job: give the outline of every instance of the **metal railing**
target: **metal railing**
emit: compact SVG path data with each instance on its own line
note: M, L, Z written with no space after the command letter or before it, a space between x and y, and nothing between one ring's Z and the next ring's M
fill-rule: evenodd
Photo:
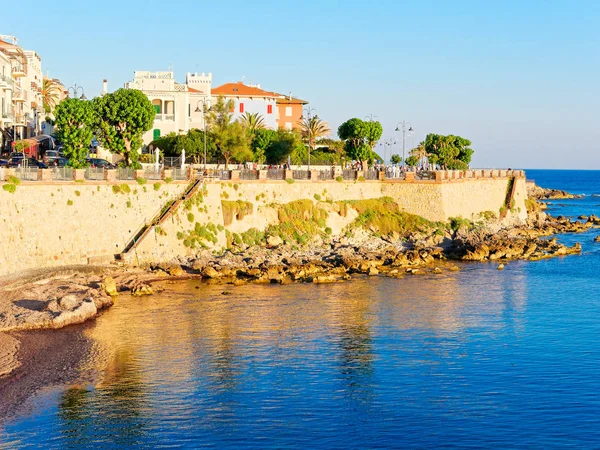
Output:
M239 175L241 180L258 180L259 178L259 171L257 170L250 170L244 169L246 170L241 170Z
M306 170L293 170L293 179L300 180L308 180L310 177L310 172Z
M187 178L187 170L186 168L182 169L181 167L174 167L172 170L172 176L173 180L186 180Z
M279 180L283 180L285 177L285 170L283 169L268 169L267 172L267 179Z
M347 169L342 171L342 178L345 180L355 180L356 178L356 171L351 169Z
M121 180L134 180L135 178L134 170L130 168L123 167L119 167L118 169L117 167L117 174L116 179Z
M415 179L420 180L435 180L435 172L433 171L417 171L419 172L415 172Z
M326 170L320 170L319 173L319 180L329 180L334 179L335 175L335 171L330 169Z
M55 181L73 181L73 167L55 167L50 169L51 173L51 179Z
M21 180L26 181L37 181L39 178L39 169L36 167L21 167L15 169L15 176Z
M181 167L181 157L164 157L164 167L168 168Z
M104 168L98 167L87 167L85 173L85 178L89 180L104 180L105 178L105 172Z
M385 172L385 178L387 179L391 179L402 180L406 178L405 173L400 170L400 168L393 168L389 167Z
M378 170L366 170L364 173L364 178L367 180L378 180L379 172Z
M144 177L149 180L158 180L162 179L162 169L159 165L159 167L146 168L144 171Z

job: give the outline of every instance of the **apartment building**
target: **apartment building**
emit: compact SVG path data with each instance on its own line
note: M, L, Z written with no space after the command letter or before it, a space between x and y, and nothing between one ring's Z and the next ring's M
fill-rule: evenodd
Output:
M287 96L279 94L276 100L277 108L277 127L287 130L300 130L301 126L300 124L303 113L303 106L309 103L307 101L292 97L291 94Z
M15 140L28 138L42 133L43 121L45 117L43 105L42 84L43 86L42 63L41 57L34 51L24 49L18 45L18 40L15 36L0 35L0 105L2 114L0 118L0 146L4 151L8 151Z
M177 83L174 78L174 73L170 71L160 72L135 71L133 81L126 83L125 88L142 90L154 106L156 113L154 124L152 129L143 135L143 141L145 145L160 137L172 132L183 134L194 128L203 129L204 123L203 104L210 101L212 78L212 73L187 73L185 84Z

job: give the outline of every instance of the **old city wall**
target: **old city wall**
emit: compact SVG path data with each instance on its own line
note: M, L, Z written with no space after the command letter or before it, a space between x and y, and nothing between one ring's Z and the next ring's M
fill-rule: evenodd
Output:
M299 181L289 184L284 181L209 182L191 199L184 202L159 224L151 228L146 238L130 252L130 260L137 262L163 261L197 252L185 245L185 237L196 230L208 227L214 230L215 241L209 249L222 249L226 246L225 228L232 233L241 233L252 228L262 230L278 221L277 206L301 199L309 199L326 207L327 201L356 200L391 196L408 212L420 215L431 220L443 220L458 216L472 218L484 211L498 212L505 202L508 178L455 180L439 183L431 181L415 183L367 181L363 182ZM112 184L90 181L82 183L21 183L13 194L0 189L0 276L29 269L101 262L121 253L139 230L152 222L161 209L185 192L188 182L161 184L156 191L153 184L140 185L136 182L128 182L129 192L115 192ZM252 203L251 213L224 223L223 202L238 201ZM524 178L517 178L512 218L523 219L526 215L524 201L526 197ZM353 218L352 214L343 218L332 210L327 223L334 233L340 232Z

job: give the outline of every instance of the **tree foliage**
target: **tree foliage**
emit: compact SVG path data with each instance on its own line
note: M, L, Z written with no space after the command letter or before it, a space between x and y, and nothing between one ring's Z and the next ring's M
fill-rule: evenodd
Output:
M231 111L234 106L233 100L226 100L220 95L215 105L213 105L206 117L208 127L209 127L211 138L218 152L225 160L225 168L227 169L230 161L244 162L252 159L253 155L250 149L250 139L243 124L237 121L232 121L232 116Z
M381 124L376 121L372 121L366 122L358 118L353 118L343 123L338 127L338 135L341 140L345 141L345 150L349 158L363 162L363 167L366 168L367 162L375 160L375 155L373 151L374 144L381 138L383 130Z
M71 99L66 99L58 105L55 112L56 118L57 136L63 144L63 151L71 166L77 168L86 166L86 159L93 136L93 127L96 117L92 103L88 101L73 98Z
M305 152L306 154L305 146L303 145L301 135L296 131L291 131L280 129L276 131L275 138L266 150L266 161L272 164L279 164L285 162L289 155L295 154L297 156L302 153L305 158L297 164L302 164L306 159Z
M101 97L96 97L93 101L97 116L98 137L101 144L113 153L122 155L127 166L137 165L139 150L142 144L142 135L152 127L155 116L155 109L144 93L138 90L128 89L119 89L113 93L109 93Z
M413 155L407 157L405 163L406 161L406 165L413 167L417 166L418 165L420 160L419 159L417 156Z
M311 149L314 148L316 141L321 138L328 135L331 131L328 123L322 120L316 115L312 117L303 117L298 123L301 128L301 133L302 137L307 144Z
M422 144L431 163L438 164L446 169L455 169L462 170L467 169L472 157L473 151L470 147L471 143L468 139L463 138L459 136L451 135L446 136L435 134L428 134L425 140Z
M399 164L402 162L402 158L401 156L397 154L393 154L390 159L391 163L394 164Z
M58 84L55 80L44 77L42 81L41 95L42 99L43 106L46 113L51 113L59 103L60 95L60 88Z

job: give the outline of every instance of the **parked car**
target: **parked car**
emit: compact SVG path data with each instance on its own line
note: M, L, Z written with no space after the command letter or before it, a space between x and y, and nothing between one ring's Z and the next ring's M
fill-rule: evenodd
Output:
M4 159L0 159L0 167L8 167L8 160Z
M57 157L49 158L46 164L50 167L64 167L68 165L69 161L67 158L61 157Z
M59 151L55 150L47 150L44 155L43 160L46 164L50 165L49 162L61 156Z
M111 169L116 169L117 166L104 159L94 158L86 158L86 160L90 165L92 167Z
M43 169L48 168L46 164L33 158L28 157L24 158L22 154L13 154L8 162L8 167L14 168L17 167L22 167L25 159L27 162L27 167L35 167Z

